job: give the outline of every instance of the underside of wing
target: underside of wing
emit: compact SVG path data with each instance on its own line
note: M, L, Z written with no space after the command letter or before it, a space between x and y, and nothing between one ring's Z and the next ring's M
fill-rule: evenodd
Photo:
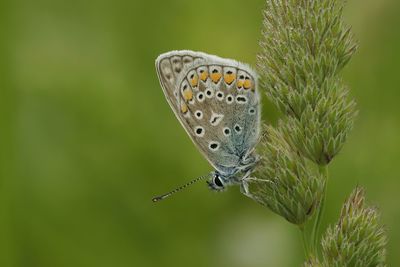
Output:
M248 66L233 60L225 59L197 52L185 51L174 51L160 56L156 62L158 75L166 97L175 114L195 144L211 164L217 169L226 173L234 167L239 165L243 158L254 146L259 134L260 114L259 96L257 90L257 78L255 72Z
M178 79L182 74L187 67L194 64L196 62L203 60L205 55L203 53L195 52L187 50L182 50L178 51L173 51L162 54L156 59L156 69L161 86L168 102L175 111L178 107L176 105L179 98L177 90Z

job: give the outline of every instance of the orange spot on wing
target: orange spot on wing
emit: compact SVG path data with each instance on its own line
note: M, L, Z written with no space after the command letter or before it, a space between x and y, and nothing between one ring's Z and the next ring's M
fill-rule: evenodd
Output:
M198 77L196 74L191 80L190 82L192 86L193 87L197 87L198 83Z
M235 79L235 77L236 79L235 74L225 74L224 77L225 82L229 85L232 84L232 83Z
M188 106L185 104L187 103L181 102L181 112L185 114L186 113L188 112Z
M193 96L193 93L191 89L187 89L183 91L183 96L186 101L188 101L192 100Z
M217 82L221 79L222 75L221 73L212 73L210 76L212 81L215 83L219 83Z
M200 79L204 82L207 80L208 76L208 72L207 71L203 71L200 75Z
M238 88L242 88L244 84L244 81L242 80L238 80L237 82L237 86Z
M243 87L246 89L250 89L252 86L252 81L250 79L246 79L244 82Z

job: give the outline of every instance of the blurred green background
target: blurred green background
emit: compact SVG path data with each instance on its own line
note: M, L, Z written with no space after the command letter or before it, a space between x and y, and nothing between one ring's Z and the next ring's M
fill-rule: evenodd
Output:
M0 73L0 266L36 267L59 266L210 266L250 267L269 266L300 266L303 256L297 229L279 217L240 194L237 187L220 194L210 192L202 183L164 202L152 204L151 197L210 171L210 167L193 145L171 111L160 88L153 62L160 53L175 49L199 50L254 64L260 35L262 0L142 1L87 1L13 0L0 3ZM400 266L400 177L399 173L400 129L400 67L400 2L396 0L350 0L346 9L346 21L351 24L360 44L360 49L343 73L360 110L355 128L343 150L330 167L331 178L324 226L336 221L342 202L357 184L365 186L370 203L379 206L389 234L388 261L390 266ZM264 119L273 124L280 114L264 97Z

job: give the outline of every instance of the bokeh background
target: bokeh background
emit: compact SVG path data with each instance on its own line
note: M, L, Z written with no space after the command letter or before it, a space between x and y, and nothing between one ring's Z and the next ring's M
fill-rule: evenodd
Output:
M0 3L0 266L32 267L77 266L228 266L232 267L287 266L300 266L303 260L301 243L297 229L279 217L240 194L237 187L220 194L212 193L201 183L164 202L152 204L151 197L210 171L210 167L193 145L171 111L160 88L153 62L160 53L175 49L200 50L254 64L260 35L262 0L213 0L191 1L184 0L110 1L13 0ZM350 0L344 14L360 42L360 49L343 73L360 110L354 130L343 150L330 167L331 180L329 188L324 226L336 221L342 202L357 184L365 186L370 203L379 206L389 235L388 258L389 266L400 266L400 177L398 168L400 157L400 67L400 2L396 0ZM280 114L264 97L263 119L274 124Z

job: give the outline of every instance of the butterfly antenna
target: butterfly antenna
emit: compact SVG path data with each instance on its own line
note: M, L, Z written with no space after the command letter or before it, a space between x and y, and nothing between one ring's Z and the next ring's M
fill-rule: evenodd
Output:
M152 199L153 202L157 202L162 200L180 191L193 184L210 176L209 173L208 175L202 176L190 181L187 183L169 192L159 196L157 196L153 198Z

